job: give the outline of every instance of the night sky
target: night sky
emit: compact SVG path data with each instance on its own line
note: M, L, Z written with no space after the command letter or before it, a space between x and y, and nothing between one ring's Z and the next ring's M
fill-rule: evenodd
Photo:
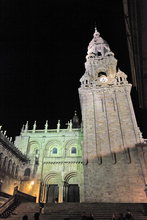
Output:
M37 119L37 128L44 128L45 121L49 120L49 128L56 128L57 120L61 119L61 128L64 128L68 120L72 118L76 109L80 118L81 117L78 93L78 88L80 85L79 80L84 73L84 64L87 51L87 47L93 36L95 23L102 37L108 42L110 47L118 61L119 68L128 75L129 82L131 82L129 61L126 37L123 14L122 0L72 0L68 1L64 0L61 1L53 0L28 1L24 0L1 0L0 11L0 123L9 136L14 136L19 135L22 125L29 121L29 129L32 129L33 123ZM137 98L134 88L133 99L137 115L141 114L138 108ZM145 134L145 122L138 116L137 116L140 125Z

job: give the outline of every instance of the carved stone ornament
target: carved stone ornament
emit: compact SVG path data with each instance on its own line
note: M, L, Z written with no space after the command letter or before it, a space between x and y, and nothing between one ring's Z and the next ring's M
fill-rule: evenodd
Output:
M117 70L117 61L114 56L114 53L112 53L108 44L100 35L100 34L95 27L95 31L93 37L93 38L89 44L86 59L85 68L86 70L84 74L80 80L81 84L81 87L86 87L84 88L91 87L108 87L113 85L117 86L118 85L124 84L128 84L127 77L127 75L119 69Z

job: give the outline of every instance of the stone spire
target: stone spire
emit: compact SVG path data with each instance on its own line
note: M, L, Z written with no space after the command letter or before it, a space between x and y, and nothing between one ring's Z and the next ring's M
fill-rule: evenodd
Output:
M35 133L36 127L36 122L35 120L33 127L32 133Z
M28 120L26 123L24 132L27 132L28 130Z
M21 131L22 132L24 132L24 126L23 124Z

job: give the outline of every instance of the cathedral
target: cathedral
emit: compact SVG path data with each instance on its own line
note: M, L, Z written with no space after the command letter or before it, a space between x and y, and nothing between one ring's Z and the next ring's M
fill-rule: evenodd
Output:
M81 108L82 120L80 125L76 111L73 117L68 123L66 129L61 128L59 119L56 129L48 129L48 120L42 130L37 129L36 121L30 131L28 122L23 127L20 134L15 140L15 145L26 158L22 166L25 166L20 173L17 170L17 174L20 178L17 183L19 190L25 193L36 197L38 201L45 203L58 202L105 202L128 203L143 203L147 201L146 187L147 181L147 147L137 124L130 94L131 89L131 85L127 80L127 75L118 67L116 59L108 44L100 35L95 27L93 38L89 44L85 64L85 72L80 80L79 96ZM4 191L8 191L5 186Z

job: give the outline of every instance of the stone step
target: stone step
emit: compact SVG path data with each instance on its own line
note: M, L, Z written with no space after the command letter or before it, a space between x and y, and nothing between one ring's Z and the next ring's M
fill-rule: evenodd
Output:
M24 215L28 215L29 216L29 220L34 220L34 213L39 212L39 204L31 202L24 202L26 203L21 203L13 212L7 219L7 220L11 219L9 220L19 220L19 219L21 220Z
M44 220L50 219L51 220L55 220L67 218L74 219L80 219L82 212L86 212L88 214L87 215L91 212L93 213L94 217L95 220L106 220L111 219L112 213L116 213L118 214L122 212L122 213L126 213L126 209L130 209L133 214L135 218L135 220L146 220L147 218L147 217L143 215L143 208L141 204L132 204L122 203L118 204L110 203L64 203L62 204L46 204L45 207L45 214L40 218Z
M116 213L118 214L121 212L126 213L126 209L130 209L134 216L135 220L147 220L147 216L143 216L143 209L142 204L130 204L122 203L124 204L104 203L63 203L61 204L46 204L45 207L45 213L40 215L40 220L63 220L66 218L70 218L70 220L80 220L80 218L83 212L84 212L88 215L92 212L95 220L110 220L112 216L112 213ZM18 206L14 212L15 213L8 218L6 219L11 220L21 220L24 215L27 214L29 218L29 220L33 220L34 218L34 214L35 212L39 212L39 205L35 203L27 202L26 203L22 203L19 207Z

